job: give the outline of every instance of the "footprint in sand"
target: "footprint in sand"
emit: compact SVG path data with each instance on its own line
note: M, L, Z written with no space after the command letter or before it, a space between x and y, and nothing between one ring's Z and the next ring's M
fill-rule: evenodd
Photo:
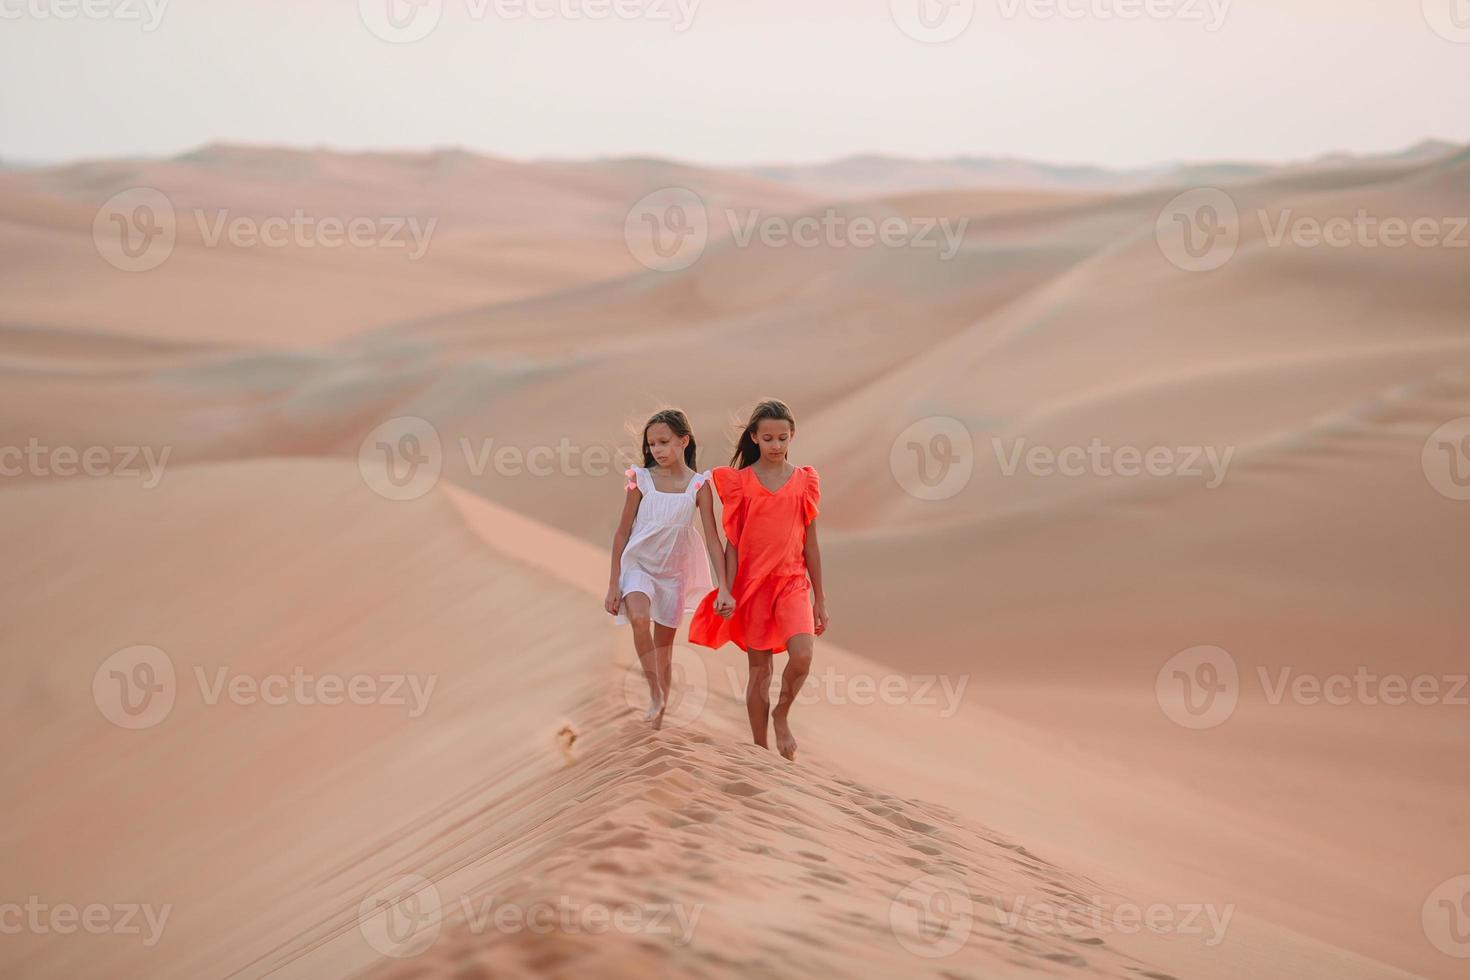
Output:
M567 765L573 765L576 761L574 746L578 738L578 733L575 727L569 723L561 726L554 736L555 745L563 757Z

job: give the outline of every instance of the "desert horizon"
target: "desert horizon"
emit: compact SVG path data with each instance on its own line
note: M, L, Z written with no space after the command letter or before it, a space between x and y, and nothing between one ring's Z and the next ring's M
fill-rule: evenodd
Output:
M368 0L338 28L338 12L138 9L146 24L65 22L58 0L26 0L0 37L52 95L0 105L0 657L5 669L0 975L31 978L817 977L1451 980L1470 962L1470 673L1463 614L1470 558L1470 141L1436 84L1464 71L1453 12L1347 10L1290 64L1263 60L1237 85L1163 70L1285 44L1282 26L1316 25L1316 0L1203 4L1203 24L977 5L969 33L891 12L671 6L675 21L588 22L568 11L535 22L435 0L383 21ZM1368 49L1418 92L1394 119L1356 61ZM732 636L772 636L790 649L703 645L728 591ZM1193 82L1200 120L1160 84L1155 107L1129 101L1150 76ZM521 102L471 99L477 70L525 85ZM87 59L106 75L115 91L84 92L72 72ZM1323 114L1333 78L1360 108ZM918 97L936 79L955 102Z

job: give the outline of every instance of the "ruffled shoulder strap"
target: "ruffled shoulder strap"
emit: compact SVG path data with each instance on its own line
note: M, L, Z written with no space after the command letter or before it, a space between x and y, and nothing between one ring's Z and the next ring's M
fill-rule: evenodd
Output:
M723 510L722 523L725 534L730 543L738 547L745 518L744 482L745 476L743 472L723 465L710 471L711 479L720 498Z
M687 493L696 493L711 479L711 471L708 470L701 473L697 473L691 480L686 490Z
M708 471L723 505L728 507L739 502L743 498L744 480L742 472L727 466L721 466Z
M648 492L647 485L648 476L646 468L634 466L625 470L627 481L625 489L630 490L638 490L646 496Z
M817 470L810 466L804 466L805 484L802 488L802 498L805 521L808 524L818 516L820 500L820 479Z

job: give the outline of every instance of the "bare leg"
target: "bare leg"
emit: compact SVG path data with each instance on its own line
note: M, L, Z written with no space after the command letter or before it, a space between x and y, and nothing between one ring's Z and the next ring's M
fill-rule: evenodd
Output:
M770 684L772 673L772 655L770 651L747 650L749 677L746 694L746 702L754 743L763 748L769 748L768 736L770 705Z
M657 719L661 721L664 708L664 688L660 681L654 640L651 632L650 601L648 596L640 592L630 592L623 599L624 614L632 627L635 646L650 692L650 706L644 720L653 723Z
M660 708L654 717L649 719L654 729L660 729L665 712L671 701L672 652L677 630L656 622L653 626L653 638L657 675L660 693Z
M775 732L778 752L789 761L795 759L797 744L788 722L788 714L809 673L814 654L814 635L804 633L793 636L788 641L788 662L782 677L782 684L778 702L772 713L772 720Z

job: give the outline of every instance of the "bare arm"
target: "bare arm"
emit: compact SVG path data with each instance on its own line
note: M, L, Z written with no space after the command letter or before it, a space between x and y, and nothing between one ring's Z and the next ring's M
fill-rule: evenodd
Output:
M738 551L734 544L727 542L724 552L724 564L727 582L734 582L738 566Z
M815 518L807 525L804 549L804 556L812 585L817 636L824 633L830 619L826 611L825 596L822 575L821 555L817 531L817 519Z
M621 599L619 588L621 572L621 558L631 533L632 525L643 494L634 486L627 490L620 520L612 541L610 581L608 594L605 600L605 607L610 614L616 615Z
M720 545L721 539L714 515L712 490L707 482L697 493L696 501L702 517L704 537L708 555L717 577L717 584L720 590L727 591L731 580L727 577L725 557Z

